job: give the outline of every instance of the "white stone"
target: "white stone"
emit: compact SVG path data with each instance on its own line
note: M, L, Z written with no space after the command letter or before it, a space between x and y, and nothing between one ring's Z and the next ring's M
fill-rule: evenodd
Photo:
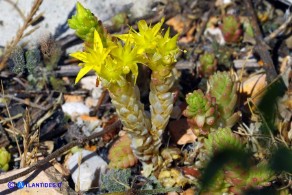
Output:
M100 157L95 153L90 151L84 150L81 151L76 153L72 156L70 158L68 161L68 167L70 170L72 178L76 186L78 181L78 176L79 178L79 186L81 191L87 191L92 188L97 188L99 183L99 175L104 174L107 166L107 163ZM82 162L79 168L78 163L78 162L82 153Z
M72 117L72 116L76 116L77 114L77 116L81 115L86 114L88 115L90 110L84 103L78 102L66 102L66 103L62 105L62 108L63 112L64 112Z
M65 27L68 17L70 13L74 8L76 4L77 0L59 0L57 1L45 0L41 5L36 15L43 13L44 20L39 23L40 28L23 40L28 41L31 45L37 42L46 34L55 34L56 29L62 25ZM150 7L153 1L153 0L138 1L132 0L98 0L92 1L82 0L78 0L85 8L89 8L102 22L106 21L118 13L125 11L129 8L131 9L129 11L133 18L142 17L150 12ZM1 34L0 45L4 46L15 36L18 29L23 23L23 19L14 7L7 1L0 1L0 21L2 21L2 24L0 24L0 30ZM20 9L22 13L26 16L29 12L34 1L35 0L12 0ZM73 29L65 29L61 36L64 36L74 33ZM29 27L26 32L32 29L34 27Z
M96 82L97 76L87 76L83 77L80 81L81 85L81 88L86 89L90 91L94 89L95 87L96 89Z
M225 42L222 32L219 28L207 28L204 33L204 34L206 37L207 38L211 41L213 41L214 37L216 41L221 45L225 45L226 42Z

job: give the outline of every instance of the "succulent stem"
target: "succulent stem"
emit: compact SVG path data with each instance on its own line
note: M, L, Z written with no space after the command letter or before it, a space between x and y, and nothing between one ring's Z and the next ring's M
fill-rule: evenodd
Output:
M151 76L150 89L149 102L150 100L151 122L152 126L151 133L155 142L155 147L159 148L162 143L161 141L163 132L167 125L169 120L170 115L173 109L173 104L174 98L172 92L170 92L170 90L174 83L175 78L174 77L172 72L171 72L165 77L160 76L158 71L153 71Z
M159 152L160 140L154 140L150 132L151 126L150 119L146 115L144 111L144 105L140 101L140 95L138 87L131 82L125 82L124 84L119 86L115 85L109 85L110 96L118 114L124 126L124 128L128 133L132 141L131 146L133 152L137 158L141 161L143 165L144 175L150 175L155 165L161 164L161 157L159 156Z

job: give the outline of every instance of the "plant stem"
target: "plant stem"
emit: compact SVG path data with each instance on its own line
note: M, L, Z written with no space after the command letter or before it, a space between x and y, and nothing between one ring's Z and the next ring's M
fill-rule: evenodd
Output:
M131 82L125 81L122 86L114 84L109 86L110 97L112 98L112 102L116 108L116 110L124 126L124 130L128 132L130 137L132 141L131 147L135 156L141 161L143 165L144 175L148 175L152 172L154 167L162 161L159 155L159 147L155 147L160 145L160 140L153 140L153 136L151 133L151 125L150 120L146 114L144 110L144 105L140 101L140 93L138 87Z

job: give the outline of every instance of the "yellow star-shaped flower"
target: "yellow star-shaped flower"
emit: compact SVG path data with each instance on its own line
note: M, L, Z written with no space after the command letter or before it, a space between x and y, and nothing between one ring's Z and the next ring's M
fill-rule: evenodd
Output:
M92 48L88 47L86 47L84 52L76 52L69 55L83 62L78 65L82 67L77 76L75 82L75 84L86 74L91 70L93 70L100 76L102 68L104 68L106 60L110 52L113 48L114 47L104 48L102 42L102 41L97 31L95 29L94 34L94 40Z

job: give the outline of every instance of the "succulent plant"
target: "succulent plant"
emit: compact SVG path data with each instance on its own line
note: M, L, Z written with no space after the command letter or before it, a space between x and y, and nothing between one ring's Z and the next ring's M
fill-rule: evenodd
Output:
M201 134L203 134L203 135L208 133L210 128L214 125L218 117L216 101L216 99L212 97L211 96L210 94L204 95L202 91L200 90L196 90L192 93L187 94L186 99L188 105L186 109L183 113L184 116L186 116L189 124L197 136Z
M164 20L162 20L152 27L144 20L138 21L138 31L131 29L128 34L114 35L119 39L112 39L111 35L106 33L101 24L97 23L90 11L77 4L77 15L68 21L71 28L75 29L77 34L85 39L85 47L84 51L76 52L70 55L76 58L83 62L79 64L82 67L77 76L75 82L76 83L86 74L91 70L94 70L98 76L99 81L109 90L113 105L114 105L121 121L131 140L131 147L135 156L143 163L143 176L149 176L153 170L158 168L163 163L159 151L162 142L162 135L168 121L173 108L173 95L171 91L174 81L174 77L172 71L178 49L176 42L179 35L170 38L170 32L168 29L163 36L160 30ZM150 101L151 120L145 113L144 106L140 101L140 93L136 83L136 79L138 75L138 63L146 65L152 70L149 99ZM83 20L92 20L93 22L84 23ZM87 27L80 26L81 24Z
M170 115L173 109L174 96L170 90L172 88L175 79L172 70L176 61L176 55L178 52L177 42L178 36L170 37L170 30L168 29L163 36L161 32L161 27L165 19L163 19L153 26L149 25L143 20L138 22L138 31L131 30L128 34L117 36L124 41L130 40L135 43L135 45L138 49L137 53L142 55L141 62L147 66L152 70L150 85L150 92L149 96L151 117L151 132L155 144L155 148L159 148L161 144L162 134L168 123Z
M223 17L222 23L220 26L220 28L223 34L224 38L227 43L236 43L240 41L243 32L242 27L242 26L239 20L240 19L235 16L231 15L226 15L228 16Z
M210 89L209 89L211 96L216 98L216 102L218 106L218 110L220 114L220 116L217 122L216 126L219 127L231 127L237 122L241 115L241 113L239 112L234 113L235 108L237 100L237 84L227 72L217 72L209 78Z
M7 171L9 168L9 162L11 158L11 154L3 147L1 148L0 149L0 170L5 171Z
M225 149L229 149L242 150L245 148L244 147L240 139L234 134L232 132L230 128L218 128L217 130L209 134L208 138L206 140L205 138L204 144L205 152L208 157L210 157L214 154Z
M234 161L230 161L225 164L222 169L217 172L214 178L214 182L205 189L203 194L210 194L226 192L236 194L241 194L245 190L252 188L260 188L265 186L269 186L271 181L273 177L273 172L268 168L267 164L261 163L257 165L252 165L249 169L242 167L241 162ZM204 152L207 157L206 160L213 156L217 153L226 149L230 149L238 151L242 151L245 150L244 146L240 139L234 134L232 132L230 128L219 128L219 129L209 134L208 138L204 141Z
M208 77L213 74L216 70L217 66L217 60L214 54L212 53L206 53L202 55L201 54L199 61L200 61L199 72L201 76Z
M111 148L110 148L108 157L110 161L109 166L111 168L115 168L119 169L124 168L128 168L134 165L138 162L138 160L134 155L130 146L131 144L131 140L128 135L124 135L117 140Z
M225 171L225 181L231 185L230 189L229 187L229 192L236 194L239 194L248 189L255 188L257 189L272 185L270 181L273 179L273 172L268 168L267 164L263 163L260 163L259 165L251 167L248 171L239 166L233 166L233 168L229 167L231 166L226 166Z
M200 193L200 194L205 195L222 194L223 194L229 191L230 184L226 182L224 176L225 176L223 171L218 171L212 180L212 181L209 182L209 185L204 188Z

